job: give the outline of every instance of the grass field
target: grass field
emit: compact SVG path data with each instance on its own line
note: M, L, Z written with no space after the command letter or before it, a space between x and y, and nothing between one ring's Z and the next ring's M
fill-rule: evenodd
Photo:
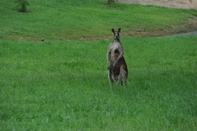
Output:
M197 127L197 49L197 36L161 37L154 37L146 38L125 36L120 39L125 50L125 58L127 62L129 71L128 84L127 88L117 85L110 89L107 77L107 63L105 57L110 40L83 41L79 38L99 37L102 38L111 34L110 29L120 27L126 32L133 29L142 28L149 30L168 28L168 26L181 24L187 19L197 15L195 10L170 9L153 6L114 4L112 9L105 6L105 0L98 0L93 2L86 0L80 2L76 0L64 2L63 0L53 1L54 0L44 1L33 0L30 4L28 14L19 13L13 10L14 4L10 3L6 5L2 0L0 3L4 5L0 10L2 12L0 26L0 131L25 131L29 130L42 131L86 130L95 131L99 130L110 131L172 131L195 131ZM127 19L132 21L131 25L128 20L123 20L124 16L128 16ZM45 38L45 42L40 42L41 38ZM79 18L84 19L78 23ZM141 12L148 12L145 14Z
M1 130L169 130L195 130L197 127L197 88L197 53L197 47L196 45L197 37L193 36L185 37L161 38L126 38L122 40L125 50L125 57L127 61L129 69L128 88L126 89L118 85L110 89L107 77L107 68L105 56L107 46L110 41L97 41L89 42L75 41L53 42L40 43L28 42L1 42L0 86L1 114Z
M197 16L197 11L195 10L172 9L160 7L152 6L131 5L121 4L114 4L110 9L106 4L106 0L83 0L83 2L78 0L65 0L67 1L59 0L39 0L29 1L28 13L18 13L15 8L16 4L13 3L13 0L8 0L4 1L0 1L1 20L0 27L0 39L6 39L18 41L40 41L43 37L47 40L60 40L71 39L90 38L94 37L103 38L103 36L109 36L112 34L109 31L112 27L117 28L121 26L125 33L130 35L130 31L134 31L138 32L145 31L170 29L176 25L180 25L190 18ZM182 28L178 28L175 33L184 31ZM190 27L190 30L194 30L194 27Z

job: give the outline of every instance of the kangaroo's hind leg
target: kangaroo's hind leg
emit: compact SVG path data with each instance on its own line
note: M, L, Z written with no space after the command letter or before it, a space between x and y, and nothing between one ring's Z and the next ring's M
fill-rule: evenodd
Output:
M125 66L123 64L120 68L120 74L119 78L120 76L121 86L122 84L125 88L126 86L127 72L125 69Z
M111 69L108 69L108 77L110 84L110 86L112 86L114 81L113 82Z

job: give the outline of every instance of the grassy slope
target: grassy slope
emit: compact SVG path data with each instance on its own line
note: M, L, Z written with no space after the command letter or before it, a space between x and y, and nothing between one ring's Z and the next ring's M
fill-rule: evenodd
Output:
M197 97L197 85L196 81L197 75L197 53L196 55L197 47L195 42L197 39L194 35L185 37L161 38L141 38L123 39L122 41L125 48L125 55L129 68L128 88L124 89L119 86L110 89L107 78L105 54L109 41L104 41L84 42L78 41L56 42L37 43L15 42L7 42L5 41L1 43L0 83L1 119L1 130L83 130L178 130L195 130L197 127L196 123L197 121L196 103Z
M105 0L92 0L94 1L86 0L82 1L74 0L70 0L66 1L60 0L56 1L52 0L38 0L30 1L30 6L28 7L29 13L19 13L14 10L15 5L12 0L8 0L6 1L1 1L0 3L2 6L0 7L1 15L0 29L1 31L0 35L0 39L20 40L37 41L43 38L50 40L54 40L75 39L91 37L101 37L110 35L109 30L113 27L117 28L121 26L124 32L134 31L155 30L160 30L171 27L171 25L176 25L183 24L185 20L192 17L197 16L197 11L191 10L171 9L153 6L147 6L118 4L114 4L111 8L107 8Z

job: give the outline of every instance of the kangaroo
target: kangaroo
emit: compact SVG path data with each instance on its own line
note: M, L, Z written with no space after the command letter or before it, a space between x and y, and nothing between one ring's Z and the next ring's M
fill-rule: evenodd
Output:
M124 52L123 47L120 41L120 37L119 34L121 30L121 28L119 28L117 32L112 28L111 30L112 30L114 38L113 37L113 42L108 46L107 55L106 54L108 65L108 77L111 87L113 84L113 82L115 82L119 83L125 87L126 87L126 80L128 77L128 71L126 62L123 56Z

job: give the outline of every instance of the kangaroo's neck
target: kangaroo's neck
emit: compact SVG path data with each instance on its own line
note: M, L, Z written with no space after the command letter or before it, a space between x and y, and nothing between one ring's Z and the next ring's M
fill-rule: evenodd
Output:
M120 43L120 40L118 39L114 39L113 42L117 42Z

